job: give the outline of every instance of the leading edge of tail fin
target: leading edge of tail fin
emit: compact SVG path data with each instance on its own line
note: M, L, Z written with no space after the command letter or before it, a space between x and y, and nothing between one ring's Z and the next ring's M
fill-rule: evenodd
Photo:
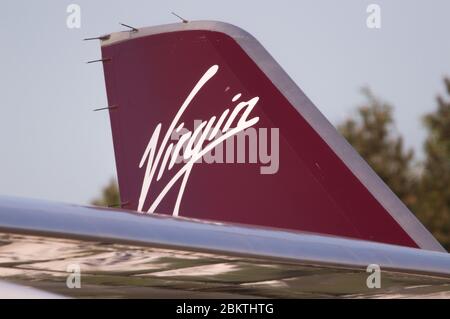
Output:
M102 57L108 100L113 140L121 199L127 208L146 213L157 213L201 219L274 227L334 235L439 251L445 251L434 238L326 119L255 38L238 27L220 22L198 21L145 28L112 34L102 40Z

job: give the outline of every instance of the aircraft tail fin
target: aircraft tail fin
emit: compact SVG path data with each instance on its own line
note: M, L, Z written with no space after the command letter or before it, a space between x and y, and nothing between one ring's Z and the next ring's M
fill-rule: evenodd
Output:
M327 234L439 251L443 248L325 118L261 45L248 33L234 26L220 22L199 21L146 28L111 34L102 40L102 55L121 198L127 208L146 213L157 213L194 218L274 227Z

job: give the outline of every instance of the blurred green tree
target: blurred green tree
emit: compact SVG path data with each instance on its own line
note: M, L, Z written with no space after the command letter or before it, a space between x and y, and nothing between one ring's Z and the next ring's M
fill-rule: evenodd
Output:
M443 96L437 96L437 110L424 116L424 123L428 133L424 146L425 158L423 165L423 172L421 180L416 211L418 217L444 246L448 251L450 248L450 98L445 99ZM446 89L446 93L450 96L450 79L445 77L444 81Z
M120 198L119 191L117 183L114 179L111 179L107 185L102 189L101 194L100 196L91 201L92 205L108 207L119 207L120 205Z
M413 172L413 159L414 155L412 150L405 149L402 137L395 132L391 106L375 97L369 89L365 88L362 91L367 100L365 103L357 108L356 117L347 119L337 127L340 132L375 171L381 178L408 207L412 208L416 201L415 190L417 183L417 178Z

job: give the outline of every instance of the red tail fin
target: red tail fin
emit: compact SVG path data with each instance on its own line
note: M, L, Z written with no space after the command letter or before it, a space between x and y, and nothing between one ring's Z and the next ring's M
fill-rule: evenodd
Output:
M110 106L110 113L119 183L122 201L128 203L126 207L144 212L179 215L187 217L276 227L344 236L407 246L438 250L443 249L322 115L259 43L249 34L234 26L216 22L189 22L113 34L101 43L107 92Z

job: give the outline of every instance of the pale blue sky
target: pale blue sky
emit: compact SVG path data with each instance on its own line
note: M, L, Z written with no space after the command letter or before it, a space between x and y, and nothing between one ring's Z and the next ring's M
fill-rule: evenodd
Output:
M360 87L367 85L378 95L394 105L398 131L405 136L407 144L419 152L425 133L421 125L420 116L434 108L436 94L443 92L442 77L450 74L450 1L441 0L425 1L381 0L307 1L99 1L22 1L2 1L0 13L0 35L2 42L0 53L0 155L0 194L49 199L77 203L87 203L115 173L114 157L108 116L106 112L92 112L93 108L107 105L102 68L101 64L87 65L83 62L100 57L99 43L95 41L83 42L82 38L122 30L118 21L139 27L178 22L169 12L174 11L191 20L219 20L238 25L253 34L268 50L331 122L337 123L346 118L363 99L359 92ZM366 6L374 2L381 6L382 29L376 30L366 28ZM66 24L66 7L73 2L81 6L81 29L67 29Z

